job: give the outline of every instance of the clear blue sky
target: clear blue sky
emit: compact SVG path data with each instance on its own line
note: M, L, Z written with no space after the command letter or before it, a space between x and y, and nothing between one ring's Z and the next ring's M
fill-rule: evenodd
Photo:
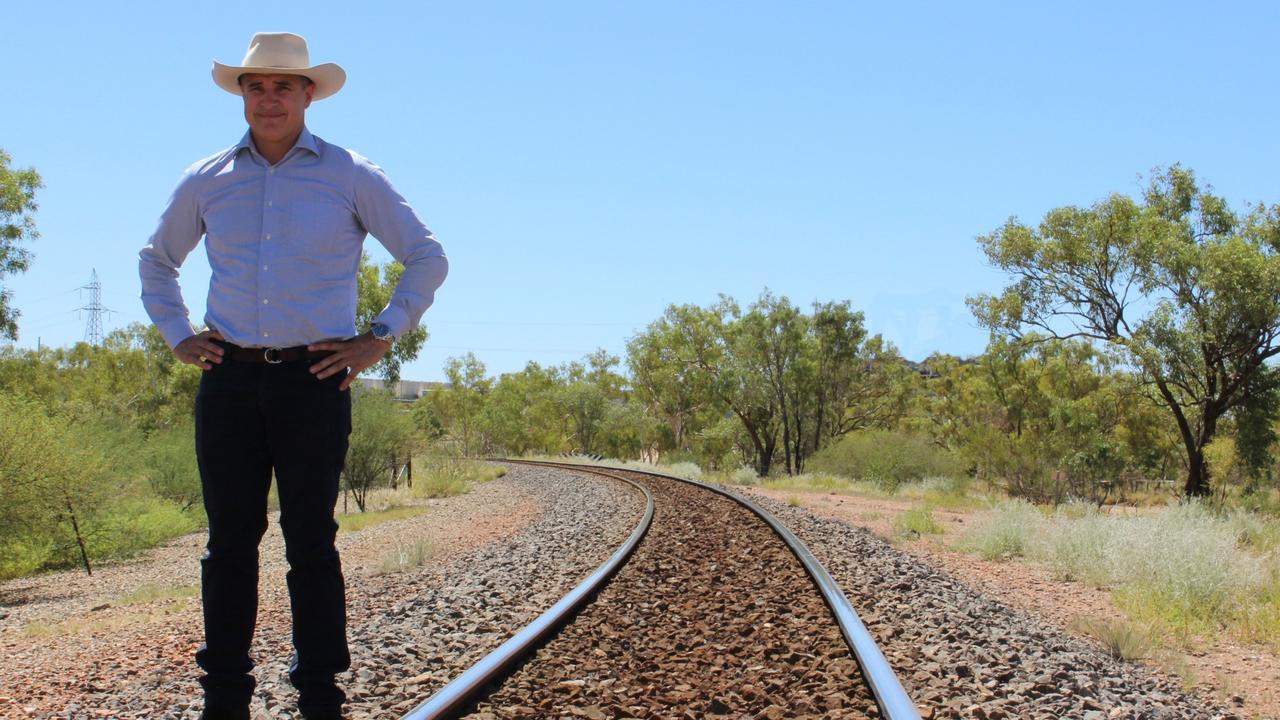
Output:
M27 274L3 279L22 312L20 346L72 344L85 334L79 288L98 269L109 328L147 319L138 299L136 258L183 167L237 141L245 129L239 99L215 88L209 76L212 59L238 64L255 30L291 30L308 38L314 62L336 61L349 71L346 89L308 110L308 126L322 138L359 151L383 166L444 244L452 273L424 319L432 338L405 378L440 379L445 358L472 350L495 373L577 359L600 346L622 356L626 340L674 303L710 304L722 292L748 302L767 287L799 304L847 298L908 357L982 352L986 338L964 307L965 296L998 290L1003 277L986 266L974 240L1012 215L1034 222L1053 206L1091 203L1111 192L1136 193L1150 168L1181 161L1234 202L1280 202L1277 69L1280 5L1273 3L1044 3L666 2L267 3L231 1L216 3L10 3L5 10L0 144L20 167L35 166L44 177L34 264ZM182 283L195 320L202 317L209 269L199 249L185 266Z

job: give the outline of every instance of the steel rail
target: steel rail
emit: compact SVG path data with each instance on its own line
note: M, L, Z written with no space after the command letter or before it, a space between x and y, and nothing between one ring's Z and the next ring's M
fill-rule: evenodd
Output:
M509 668L528 654L572 616L625 562L648 531L654 512L654 503L651 493L640 484L601 469L593 473L628 483L640 491L646 497L646 508L640 523L635 527L625 543L591 574L551 607L501 645L447 684L425 701L404 715L401 720L442 720L455 717L475 700L477 695L489 684L502 676ZM503 462L525 462L504 459Z
M804 543L770 513L752 501L706 483L652 471L564 462L520 460L501 458L502 462L565 468L600 475L627 482L642 490L648 500L645 518L624 547L615 552L608 562L536 620L405 716L401 720L439 720L453 717L472 702L480 691L563 623L578 606L598 588L583 589L594 580L602 584L626 558L647 529L653 513L652 495L639 484L608 472L614 470L685 482L724 496L752 511L780 536L808 573L831 610L882 714L888 720L921 720L918 711L870 634L839 586ZM536 625L538 629L535 638L532 632Z
M884 717L890 720L921 720L918 711L883 654L838 584L812 554L804 543L770 513L750 500L703 482L650 471L627 468L616 469L690 483L734 500L750 510L763 520L781 537L807 570L834 614L844 637L852 652ZM583 467L572 463L553 463L557 465Z

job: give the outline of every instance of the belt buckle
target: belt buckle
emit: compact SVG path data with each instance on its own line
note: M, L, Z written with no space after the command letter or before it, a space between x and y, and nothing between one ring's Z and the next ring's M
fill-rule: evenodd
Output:
M271 364L282 364L282 359L278 356L282 348L275 347L264 349L263 357L266 363ZM275 356L273 360L273 353L275 353Z

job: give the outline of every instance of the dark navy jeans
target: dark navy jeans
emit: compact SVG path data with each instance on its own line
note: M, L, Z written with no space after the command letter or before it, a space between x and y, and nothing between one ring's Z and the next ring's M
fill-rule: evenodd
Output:
M207 551L202 560L202 591L206 641L196 654L207 707L242 708L248 705L254 689L250 648L256 622L258 591L258 544L267 526L267 496L273 473L277 484L281 527L285 539L295 656L289 677L299 692L299 707L305 717L336 717L345 698L333 677L349 667L343 575L334 542L337 527L334 510L351 427L351 394L337 389L344 373L320 381L308 372L308 361L273 364L237 362L227 358L202 376L195 407L196 450L209 525Z

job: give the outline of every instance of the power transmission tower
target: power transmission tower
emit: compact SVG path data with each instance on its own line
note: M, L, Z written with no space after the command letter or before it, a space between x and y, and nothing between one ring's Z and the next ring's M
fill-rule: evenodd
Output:
M87 317L85 333L85 341L92 345L100 345L102 341L102 315L115 312L101 305L101 286L95 268L92 272L91 283L78 289L89 291L89 304L77 310L87 313Z

